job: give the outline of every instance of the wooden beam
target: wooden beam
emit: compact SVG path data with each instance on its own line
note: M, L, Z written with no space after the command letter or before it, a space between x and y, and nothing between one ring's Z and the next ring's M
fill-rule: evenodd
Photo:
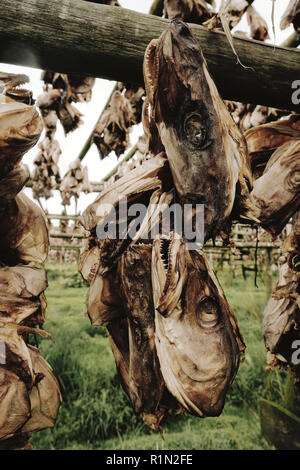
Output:
M52 214L45 213L45 217L49 220L77 220L79 216L80 215L76 215Z
M50 70L70 73L77 72L113 80L143 83L142 64L145 50L151 39L158 37L168 24L169 20L121 8L86 2L79 0L52 0L48 2L41 0L5 0L5 7L0 9L0 61ZM260 104L287 109L297 108L291 101L292 92L291 83L299 78L300 51L281 48L255 41L235 38L234 44L242 62L253 69L240 67L223 32L208 32L203 26L191 25L194 34L200 43L211 73L223 98L243 102Z
M88 238L88 237L81 234L73 234L61 232L52 232L48 234L50 238L68 239L84 239Z
M103 185L103 181L102 183L90 182L91 188L92 188L92 192L100 192L102 191L104 186ZM33 182L30 178L30 180L28 180L25 186L26 187L32 188L33 186ZM56 190L60 190L60 184L56 184L55 188L52 189Z

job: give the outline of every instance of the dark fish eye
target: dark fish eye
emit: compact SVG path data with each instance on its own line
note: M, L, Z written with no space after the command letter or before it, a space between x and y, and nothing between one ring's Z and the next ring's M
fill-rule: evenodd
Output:
M194 112L187 115L184 122L184 130L186 138L196 146L201 148L206 144L207 138L207 129L203 119L203 116L199 113Z
M202 300L198 305L197 312L197 319L201 327L209 328L213 327L218 323L220 315L219 312L219 306L216 300L212 298L207 297Z

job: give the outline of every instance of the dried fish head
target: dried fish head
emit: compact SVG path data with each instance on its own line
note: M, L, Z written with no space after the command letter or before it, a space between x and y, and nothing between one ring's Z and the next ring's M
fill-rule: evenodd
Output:
M21 74L16 74L4 72L0 72L0 93L6 94L8 90L9 91L19 86L29 82L29 78L27 75Z
M152 281L155 312L156 346L163 376L169 390L183 407L189 411L202 417L219 415L223 408L227 389L235 377L239 364L240 354L244 349L244 344L234 315L229 306L219 283L202 252L198 251L189 252L186 248L185 242L173 235L169 238L160 238L154 241L152 256Z
M147 95L144 112L145 135L151 135L149 145L150 150L158 147L157 138L158 133L167 155L175 185L182 202L192 201L205 204L205 239L220 231L226 220L231 216L235 202L239 208L236 215L248 212L250 207L249 198L249 190L252 180L245 141L221 98L209 73L200 47L187 25L178 20L174 20L157 40L151 42L146 50L144 62L144 73ZM152 130L156 127L156 132Z
M29 82L28 76L21 74L15 74L3 72L0 72L0 93L1 93L11 98L16 101L19 101L25 104L29 105L34 104L32 97L32 91L22 88L24 84Z
M268 162L262 176L255 181L252 193L253 199L259 210L258 216L261 222L262 227L270 233L275 238L282 230L290 218L297 210L299 206L300 196L300 140L290 140L276 150Z
M36 144L43 129L43 124L42 120L34 106L30 106L13 100L4 96L0 96L0 172L2 177L13 169L16 164L20 161L25 153Z

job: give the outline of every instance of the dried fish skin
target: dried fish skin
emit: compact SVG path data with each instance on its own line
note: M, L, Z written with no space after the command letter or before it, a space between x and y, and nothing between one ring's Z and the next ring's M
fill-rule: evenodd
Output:
M35 382L29 395L30 401L31 415L29 419L19 431L23 433L29 433L39 431L48 428L52 428L55 424L59 408L62 402L62 399L58 383L52 372L52 370L48 363L45 361L36 348L29 345L28 346L29 353L32 361L35 377Z
M3 366L0 366L0 399L1 403L0 418L0 441L8 439L14 436L14 435L30 417L30 403L26 387L23 381L15 374L7 369Z
M34 161L34 171L32 176L33 184L32 190L34 198L44 197L47 199L52 196L52 189L55 189L60 180L60 176L57 163L61 154L61 149L57 140L53 139L49 129L46 129L46 138L38 145L41 150ZM50 111L50 113L54 112L55 111Z
M188 252L183 241L173 235L169 239L161 238L154 241L152 256L152 281L155 312L156 346L163 376L169 391L186 410L201 417L218 416L223 409L226 393L237 372L241 353L245 347L235 317L228 304L221 288L203 253L199 251Z
M71 100L74 102L90 102L92 95L92 90L96 79L93 77L88 77L78 74L69 74L67 75L69 86L70 86Z
M255 180L262 175L268 161L275 150L276 150L285 143L291 140L295 140L300 138L300 116L296 114L291 115L275 121L253 127L245 132L245 136L251 162L251 166L254 178Z
M1 231L0 242L0 258L6 265L14 265L19 262L26 263L32 262L43 263L46 259L48 253L49 241L46 219L43 211L21 191L12 202L8 206L5 216L0 217L0 227Z
M100 261L100 254L101 254L99 246L93 244L93 239L91 238L88 242L87 240L83 250L80 254L78 265L78 270L84 280L90 285L95 277L99 269Z
M299 206L300 196L300 140L290 140L276 150L268 162L262 176L255 181L252 193L253 200L259 210L258 215L262 227L271 234L274 239L278 236L290 218L297 210Z
M124 313L124 315L118 319L111 322L107 327L107 332L111 347L114 357L119 377L123 388L125 392L129 397L129 351L128 328L128 320Z
M21 74L16 74L4 72L0 72L0 93L5 94L9 91L13 90L17 87L24 84L29 82L29 78L27 75ZM27 90L22 90L25 91Z
M0 95L0 172L1 176L7 175L22 158L24 154L34 146L37 142L43 129L43 124L42 120L34 106L29 106L20 102L15 101Z
M1 317L0 322L0 340L5 344L6 360L5 368L18 376L24 383L29 391L34 383L34 376L31 359L27 347L23 338L19 333L17 323L13 323L10 318Z
M268 353L268 361L270 369L277 365L288 368L299 377L299 365L295 364L293 360L293 350L292 345L294 341L300 339L300 302L299 291L300 283L300 216L299 212L290 234L284 241L281 247L281 255L279 259L279 278L271 297L264 311L263 320L263 336L266 349Z
M211 9L205 0L164 0L164 6L163 13L165 17L171 20L176 18L186 22L191 23L201 24L205 21L211 18L213 13Z
M289 267L286 261L279 267L279 279L264 311L263 318L263 337L266 349L273 354L280 354L280 358L284 357L286 361L290 360L290 356L292 351L289 346L286 351L285 344L287 339L289 343L293 343L290 335L296 316L299 316L299 308L292 296L298 292L299 287L299 282L296 281L292 271Z
M117 180L111 185L102 191L93 203L89 205L79 219L80 224L88 231L92 232L96 230L97 225L103 223L105 219L109 214L112 208L116 208L122 198L126 198L143 196L144 193L151 192L158 188L161 188L166 178L167 166L167 160L164 155L158 155L154 158L146 161L139 167L131 171L126 175Z
M280 23L280 29L283 30L287 28L292 23L293 23L295 30L299 30L300 26L300 1L298 0L290 0L282 16Z
M119 268L121 284L121 291L128 322L129 361L128 370L129 395L135 412L142 415L144 420L151 423L152 428L157 429L164 413L160 406L161 401L165 387L164 381L160 371L160 367L155 345L155 333L154 310L152 294L151 271L152 245L139 244L128 248L119 261Z
M123 313L123 307L119 292L119 288L118 277L116 271L112 269L102 275L98 272L91 283L87 296L86 302L87 306L87 313L92 325L108 326L115 318L119 318Z
M249 3L245 0L230 0L228 4L227 3L226 13L226 17L228 21L229 27L231 29L233 28L239 23L247 9L249 8Z
M4 177L0 179L0 213L4 210L9 202L14 199L24 186L30 177L30 173L27 165L17 164L12 171L11 171Z
M29 82L29 78L27 75L19 74L15 74L3 72L0 72L0 92L15 101L19 101L25 104L30 105L34 104L34 101L32 97L32 92L28 90L23 88L18 88L28 82Z
M11 267L0 267L0 292L5 292L5 294L13 295L21 297L25 299L35 298L40 296L44 292L48 285L46 271L42 268L19 265Z
M250 27L250 32L251 38L257 40L264 41L270 38L268 32L268 26L266 22L256 10L250 5L247 9L247 20Z
M70 163L68 172L64 176L60 185L60 190L62 198L62 205L70 205L72 196L77 200L82 192L89 193L92 189L89 183L88 174L88 170L86 166L82 167L80 159L77 159Z
M153 40L146 50L144 62L144 73L147 95L148 116L144 113L145 135L152 134L157 141L157 136L152 131L155 124L166 152L175 186L183 203L190 201L205 205L205 240L218 233L234 213L236 217L243 215L253 219L252 209L254 210L249 194L252 184L252 179L245 141L221 98L209 74L199 45L186 24L174 19L158 40Z
M108 155L111 151L115 151L116 155L119 156L129 147L129 134L131 126L135 123L134 111L130 102L126 97L122 95L120 91L116 90L112 95L109 106L103 113L95 128L93 139L99 151L99 154L101 159Z
M62 104L59 100L57 107L57 115L63 127L65 135L77 129L82 123L82 113L74 106L70 102L66 101Z

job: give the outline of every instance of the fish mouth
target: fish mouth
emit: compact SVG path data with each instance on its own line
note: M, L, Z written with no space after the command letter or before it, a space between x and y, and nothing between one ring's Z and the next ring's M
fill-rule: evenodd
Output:
M156 275L157 279L156 290L159 290L156 294L158 301L155 307L160 314L164 316L170 315L179 302L183 287L186 281L187 274L186 259L183 253L184 247L184 242L177 233L171 232L168 237L162 235L154 241L153 248L153 254L154 264L156 267Z
M29 76L22 74L11 74L0 72L0 93L8 96L17 101L20 101L26 104L31 104L32 100L32 92L22 87L25 83L29 83Z
M7 92L8 90L10 91L29 82L29 78L27 75L21 74L10 74L2 72L0 72L0 93Z

